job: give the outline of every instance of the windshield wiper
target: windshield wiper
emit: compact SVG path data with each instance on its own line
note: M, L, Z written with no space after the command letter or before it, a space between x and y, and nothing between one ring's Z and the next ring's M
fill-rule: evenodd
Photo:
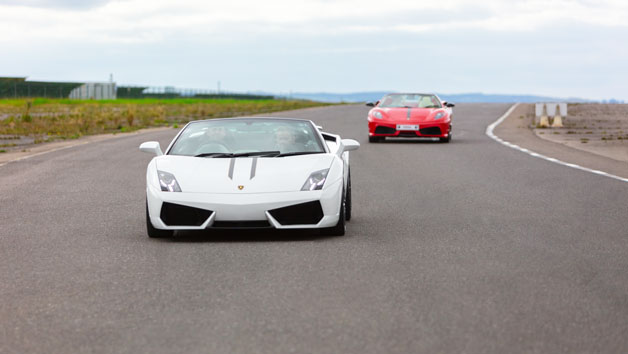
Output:
M259 156L270 156L274 157L275 156L280 155L280 151L261 151L257 152L247 152L231 154L233 155L230 157L240 157Z
M270 156L274 157L280 154L280 151L251 151L253 152L231 153L203 153L194 156L197 157L203 157L224 158L240 157L261 156Z
M195 157L230 157L234 154L230 153L203 153L199 154L194 156Z
M304 151L298 152L294 152L282 153L279 151L260 151L258 152L253 152L231 153L203 153L194 156L197 157L201 157L224 158L247 157L257 156L264 157L280 157L301 155L316 154L324 153L325 152Z
M294 156L299 155L318 154L324 153L325 152L316 151L318 152L310 151L303 151L301 152L295 152L281 153L275 156L276 157Z

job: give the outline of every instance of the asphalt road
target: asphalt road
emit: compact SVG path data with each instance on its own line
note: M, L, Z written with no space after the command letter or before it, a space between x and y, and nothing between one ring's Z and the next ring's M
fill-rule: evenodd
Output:
M177 131L162 131L94 143L38 156L0 167L0 353L237 353L324 352L328 353L491 352L495 353L628 352L628 183L553 164L504 147L484 135L485 127L506 111L509 105L461 104L455 108L455 135L451 144L403 141L378 144L367 144L366 106L343 106L292 112L293 116L310 118L330 131L361 141L361 149L352 154L353 218L344 237L323 238L311 233L187 233L166 241L146 237L144 213L144 173L150 156L137 151L141 141L159 140L164 147Z

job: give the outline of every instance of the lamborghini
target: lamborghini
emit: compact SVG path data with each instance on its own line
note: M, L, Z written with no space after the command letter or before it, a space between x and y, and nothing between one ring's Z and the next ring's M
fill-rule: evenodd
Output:
M153 141L142 143L139 150L156 155L148 165L146 173L146 224L148 237L169 237L177 230L230 229L266 228L271 229L319 229L325 235L344 235L346 222L351 218L351 186L349 151L358 149L360 144L353 139L341 139L338 135L322 132L312 121L299 119L263 117L245 117L241 118L215 119L189 122L177 135L163 153L158 142Z

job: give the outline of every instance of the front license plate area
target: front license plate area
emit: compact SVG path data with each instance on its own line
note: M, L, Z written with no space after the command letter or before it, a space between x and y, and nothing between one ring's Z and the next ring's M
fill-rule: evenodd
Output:
M418 131L419 129L419 125L410 125L398 124L397 123L396 130L413 131Z

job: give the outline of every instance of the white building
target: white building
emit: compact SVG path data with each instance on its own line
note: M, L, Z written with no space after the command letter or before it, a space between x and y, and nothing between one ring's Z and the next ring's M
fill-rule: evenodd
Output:
M98 100L103 99L116 99L116 84L113 82L100 83L96 82L89 82L91 83L86 83L72 90L69 95L69 99L94 99Z

